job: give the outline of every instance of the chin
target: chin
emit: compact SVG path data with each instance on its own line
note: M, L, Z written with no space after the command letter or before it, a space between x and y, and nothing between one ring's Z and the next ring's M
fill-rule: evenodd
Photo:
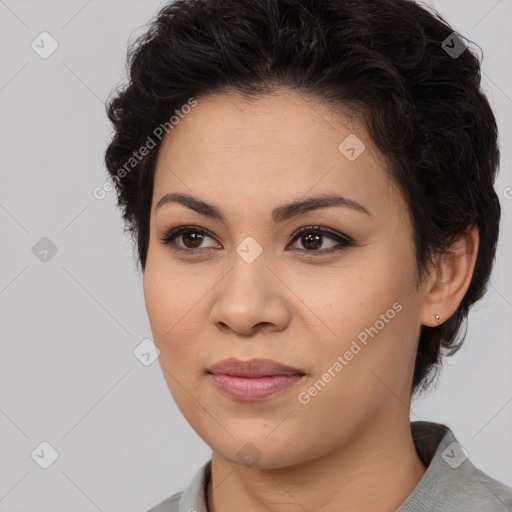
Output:
M295 465L300 463L307 454L297 451L297 442L290 442L290 438L285 436L271 439L263 429L261 435L248 436L242 433L239 437L235 435L231 438L228 434L221 439L211 440L205 440L216 455L236 465L264 470L273 469L278 469Z

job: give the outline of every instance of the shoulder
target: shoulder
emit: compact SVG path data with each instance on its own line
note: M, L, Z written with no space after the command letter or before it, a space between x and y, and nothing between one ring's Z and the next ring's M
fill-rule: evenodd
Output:
M467 485L458 491L459 497L459 503L463 502L468 509L489 512L508 512L512 511L512 487L509 486L491 477L470 463L468 466L467 476L465 480Z
M499 481L492 478L474 466L468 460L464 464L465 468L456 472L450 480L449 485L439 487L439 492L436 496L432 496L432 502L435 503L439 510L452 512L508 512L512 511L512 488Z
M427 467L427 471L413 492L396 512L429 512L433 510L437 512L512 512L512 488L488 475L475 466L469 458L467 453L457 440L450 429L446 425L424 422L413 422L412 427L413 437L419 456Z
M179 492L171 496L166 499L146 512L179 512L179 505L181 497L183 493Z
M512 488L482 472L467 459L457 469L446 471L438 467L430 467L419 485L397 512L512 512Z
M183 491L175 493L146 512L207 512L206 499L207 485L209 481L211 473L211 458L198 470L188 485Z

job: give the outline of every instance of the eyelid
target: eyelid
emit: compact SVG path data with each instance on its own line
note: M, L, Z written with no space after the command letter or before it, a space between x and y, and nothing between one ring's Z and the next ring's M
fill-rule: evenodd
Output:
M161 236L159 236L160 241L165 245L171 246L171 240L175 238L184 233L190 232L194 232L215 239L206 229L198 226L192 225L183 225L165 230ZM198 250L189 249L178 247L172 247L173 250L180 251L185 251L190 253L194 252L198 252Z
M340 240L348 244L355 244L355 242L352 238L347 235L343 234L321 225L310 225L297 229L291 237L292 242L293 241L304 233L315 232L328 237L335 239L339 241ZM313 252L312 250L308 252Z

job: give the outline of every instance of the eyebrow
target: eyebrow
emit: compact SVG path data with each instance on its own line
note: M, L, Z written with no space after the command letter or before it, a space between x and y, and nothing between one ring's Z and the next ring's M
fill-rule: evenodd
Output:
M272 212L272 219L274 223L278 223L283 222L295 216L311 211L328 207L343 207L352 209L369 216L373 216L368 209L360 203L354 200L350 199L338 194L324 194L297 201L295 201L275 207ZM226 220L220 209L214 205L208 203L204 201L182 193L167 193L157 202L156 210L165 204L174 203L180 204L197 212L207 217L225 222Z

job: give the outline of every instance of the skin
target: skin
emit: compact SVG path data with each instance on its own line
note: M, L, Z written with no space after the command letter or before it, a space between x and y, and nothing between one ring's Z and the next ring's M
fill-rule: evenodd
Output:
M417 454L410 433L409 409L415 353L422 325L434 326L437 313L443 322L455 311L469 285L478 248L478 232L475 228L462 234L450 252L439 256L425 280L417 287L412 229L408 207L386 171L385 164L358 118L328 109L315 99L284 89L247 101L231 91L204 97L164 139L158 156L150 221L150 238L144 281L146 306L160 362L169 390L187 421L212 450L212 474L207 495L209 512L260 511L395 511L411 493L426 471ZM230 357L241 359L268 358L303 370L306 374L297 385L262 402L245 403L222 395L205 372L212 363ZM396 302L403 307L307 404L299 403L298 394L308 390L349 348L360 333L377 322ZM330 207L309 211L275 225L270 214L275 206L333 191L365 205L371 215L346 207ZM319 225L352 238L356 245L323 255L319 251L340 245L324 234L315 245L291 236L301 227ZM218 206L226 221L214 220L177 203L156 204L165 194L179 191ZM198 226L209 232L199 243L178 234L173 243L191 252L175 252L160 240L167 230L182 225ZM337 147L349 134L355 134L367 147L355 161L349 161ZM249 236L264 250L249 264L235 250ZM255 446L250 464L239 457L239 450L250 450L248 442Z

